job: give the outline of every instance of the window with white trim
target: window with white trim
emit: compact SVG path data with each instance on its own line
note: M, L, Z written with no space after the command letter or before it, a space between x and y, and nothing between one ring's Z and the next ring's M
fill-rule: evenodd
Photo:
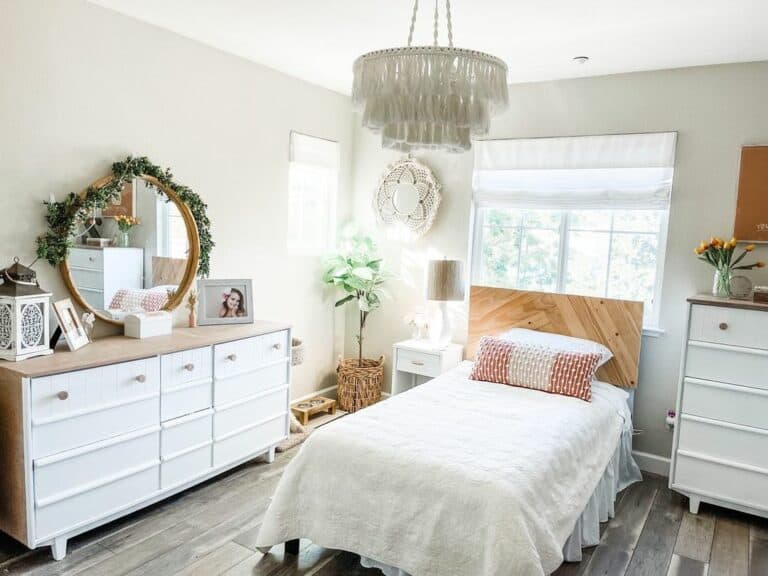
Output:
M674 133L491 141L476 142L473 185L475 209L472 267L473 284L644 301L644 327L657 329L676 138Z
M333 141L306 135L291 131L290 138L288 202L288 252L295 254L321 254L333 248L334 240L336 205L339 177L339 144Z

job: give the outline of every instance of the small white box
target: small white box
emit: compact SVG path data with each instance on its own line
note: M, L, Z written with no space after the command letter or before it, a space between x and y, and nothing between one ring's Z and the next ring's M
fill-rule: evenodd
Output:
M143 312L127 315L124 319L124 332L125 336L140 339L157 336L171 334L172 330L172 316L170 312L164 311L156 311L154 312Z

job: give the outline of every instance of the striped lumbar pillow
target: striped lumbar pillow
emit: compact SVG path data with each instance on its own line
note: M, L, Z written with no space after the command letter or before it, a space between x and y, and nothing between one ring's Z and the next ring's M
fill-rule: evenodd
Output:
M558 350L542 346L510 341L505 339L485 336L481 338L470 379L500 383L574 397L587 401L591 401L591 384L601 360L601 354Z

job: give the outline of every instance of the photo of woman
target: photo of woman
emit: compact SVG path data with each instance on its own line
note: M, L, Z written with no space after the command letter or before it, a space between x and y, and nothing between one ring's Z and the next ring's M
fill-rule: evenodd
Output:
M248 279L199 279L198 284L198 321L200 325L217 324L233 324L252 323L254 311L252 281Z
M244 297L241 291L235 288L230 288L229 292L224 292L221 309L219 313L219 318L228 318L243 317L247 315L244 301Z

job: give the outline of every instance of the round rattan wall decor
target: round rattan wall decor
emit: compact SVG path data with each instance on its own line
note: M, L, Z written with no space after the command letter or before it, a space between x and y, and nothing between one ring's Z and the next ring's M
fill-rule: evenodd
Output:
M386 226L407 232L411 237L417 237L426 233L432 226L441 200L440 185L431 169L422 163L409 156L391 164L383 175L374 197L374 206L380 222Z

